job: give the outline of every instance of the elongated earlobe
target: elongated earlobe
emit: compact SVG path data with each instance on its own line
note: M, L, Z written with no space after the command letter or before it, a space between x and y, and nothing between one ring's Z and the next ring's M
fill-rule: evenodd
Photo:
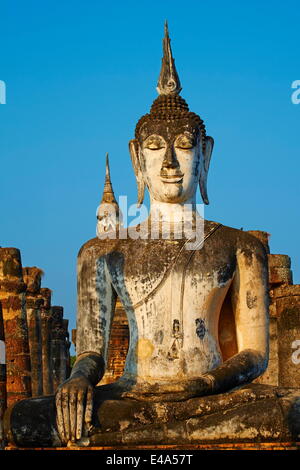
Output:
M144 199L145 185L141 169L141 166L139 160L139 145L137 139L132 139L129 143L129 149L133 166L136 178L138 191L138 200L137 205L139 208L142 204Z
M212 137L206 136L205 141L205 150L203 154L203 159L201 167L199 183L201 195L203 200L204 204L208 205L209 203L208 195L207 190L207 180L208 172L210 164L212 152L214 144L214 141Z

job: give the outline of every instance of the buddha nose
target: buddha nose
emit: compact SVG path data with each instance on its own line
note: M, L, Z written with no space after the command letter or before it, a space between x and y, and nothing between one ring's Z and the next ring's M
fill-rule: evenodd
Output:
M179 163L176 156L173 146L168 146L166 151L162 165L162 168L177 168L179 167Z

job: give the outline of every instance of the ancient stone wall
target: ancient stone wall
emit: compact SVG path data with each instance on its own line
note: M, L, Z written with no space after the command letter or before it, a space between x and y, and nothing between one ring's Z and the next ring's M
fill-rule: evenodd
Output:
M51 306L51 290L41 286L42 271L35 267L22 267L20 250L14 248L0 248L0 443L1 441L1 422L5 408L24 398L55 393L56 387L70 375L70 362L68 328L68 321L63 318L63 308Z

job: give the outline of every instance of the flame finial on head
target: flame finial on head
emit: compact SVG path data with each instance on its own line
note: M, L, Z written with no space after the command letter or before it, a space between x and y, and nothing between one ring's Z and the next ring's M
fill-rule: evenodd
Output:
M166 95L179 94L182 88L180 82L175 65L175 61L172 55L170 40L167 21L166 20L165 25L163 43L163 52L162 65L160 74L157 86L157 90L160 95Z

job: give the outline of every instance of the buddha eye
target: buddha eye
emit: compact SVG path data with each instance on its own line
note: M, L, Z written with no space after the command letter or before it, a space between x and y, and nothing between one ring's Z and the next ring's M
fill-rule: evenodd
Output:
M152 143L148 144L144 147L152 150L158 150L162 148L164 148L164 146L160 144L159 144Z
M147 141L146 142L144 147L148 149L155 150L159 150L165 147L165 146L164 142L159 139L150 139Z
M179 137L176 142L175 145L177 148L184 149L184 150L191 149L193 148L195 144L193 140L194 139L189 138L185 136L181 137Z

